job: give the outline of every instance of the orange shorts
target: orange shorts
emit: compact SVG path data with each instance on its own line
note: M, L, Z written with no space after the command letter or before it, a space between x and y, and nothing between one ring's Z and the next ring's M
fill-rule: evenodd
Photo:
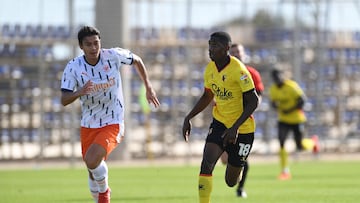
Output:
M92 144L98 144L102 146L106 151L106 155L105 159L107 158L110 153L114 150L121 141L123 137L123 131L124 133L123 125L117 124L114 124L99 128L89 128L81 127L80 132L81 139L82 157L84 158L87 151Z

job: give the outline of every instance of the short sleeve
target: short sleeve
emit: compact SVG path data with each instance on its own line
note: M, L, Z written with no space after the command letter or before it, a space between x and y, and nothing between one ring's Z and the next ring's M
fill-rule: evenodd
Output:
M296 97L300 97L304 95L304 92L303 91L298 84L294 81L292 81L292 85L294 90L295 96Z
M204 80L204 88L208 88L209 90L210 86L209 77L210 77L209 75L210 73L209 69L210 69L209 65L207 65L204 72L203 76Z
M251 75L249 71L245 69L241 70L240 73L239 79L238 81L241 87L242 91L242 92L246 92L250 90L255 88L254 83L252 79Z
M131 65L133 62L133 54L130 50L117 47L117 48L112 49L115 51L116 55L119 59L121 63L122 64Z
M69 63L66 67L63 73L61 81L61 89L64 89L74 91L75 88L77 83L74 75L74 71L75 71L71 63Z

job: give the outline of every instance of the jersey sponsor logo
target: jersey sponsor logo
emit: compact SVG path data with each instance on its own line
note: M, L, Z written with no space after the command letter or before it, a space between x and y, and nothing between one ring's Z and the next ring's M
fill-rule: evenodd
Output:
M115 78L113 77L108 79L110 80L109 81L105 83L94 84L93 89L94 92L97 92L102 91L108 89L113 86L114 86L116 82L115 83Z
M104 73L105 72L108 72L110 69L108 65L105 65L103 68Z
M217 84L212 84L212 90L217 97L222 100L226 100L234 98L233 97L232 92L226 89L227 88L222 88L216 85Z

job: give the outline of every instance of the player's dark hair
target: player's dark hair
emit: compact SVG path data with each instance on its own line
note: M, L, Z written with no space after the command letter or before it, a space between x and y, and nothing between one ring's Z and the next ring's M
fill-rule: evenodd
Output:
M231 38L230 36L227 32L219 31L217 32L212 33L210 37L213 38L214 38L218 40L225 45L229 45L230 47L231 43Z
M100 38L100 31L94 27L88 26L84 26L79 30L78 35L78 39L79 45L81 45L83 41L84 38L90 36L96 35L99 36L99 40Z
M272 78L277 78L281 75L284 74L284 70L282 68L278 67L273 67L271 71L271 74Z
M231 48L238 47L240 45L236 43L233 43L231 46Z
M274 75L275 74L283 73L283 69L279 67L272 67L271 73Z

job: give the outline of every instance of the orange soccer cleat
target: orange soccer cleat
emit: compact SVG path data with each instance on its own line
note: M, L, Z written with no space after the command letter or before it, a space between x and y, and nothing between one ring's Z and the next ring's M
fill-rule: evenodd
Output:
M311 139L312 139L314 143L313 150L313 154L318 154L320 150L319 141L319 139L317 135L313 135Z
M279 180L287 180L291 179L291 174L288 172L282 172L278 177Z

